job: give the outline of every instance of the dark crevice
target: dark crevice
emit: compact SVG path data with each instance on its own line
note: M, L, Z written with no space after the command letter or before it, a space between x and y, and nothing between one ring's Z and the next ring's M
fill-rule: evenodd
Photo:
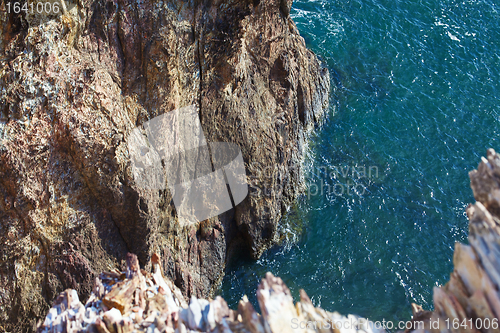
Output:
M299 84L297 90L297 102L298 114L300 122L304 125L305 123L305 109L304 96L303 89L301 84Z

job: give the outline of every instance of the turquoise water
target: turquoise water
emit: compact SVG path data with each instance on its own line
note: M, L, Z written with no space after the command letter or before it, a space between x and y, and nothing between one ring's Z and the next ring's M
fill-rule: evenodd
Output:
M330 311L353 313L375 320L406 320L411 317L410 303L415 302L427 309L432 309L432 287L446 283L452 270L452 256L455 241L467 242L468 225L464 209L474 200L469 186L468 171L474 169L489 146L499 150L500 42L499 1L453 1L299 0L294 3L292 15L307 44L330 68L332 79L332 109L328 120L312 139L307 161L309 190L285 218L287 228L302 223L305 231L266 253L256 262L239 263L229 268L220 292L234 309L244 293L255 304L256 285L268 270L284 279L297 300L299 287L305 289L316 305Z

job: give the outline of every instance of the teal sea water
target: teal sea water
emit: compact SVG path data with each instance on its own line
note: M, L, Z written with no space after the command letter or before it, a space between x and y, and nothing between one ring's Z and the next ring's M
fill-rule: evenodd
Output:
M327 310L358 314L374 320L408 320L411 314L410 303L415 302L427 309L432 309L432 287L446 283L452 270L454 242L467 242L468 224L464 209L474 200L469 185L468 172L475 168L489 146L500 150L500 120L500 1L413 0L296 0L291 13L306 43L329 67L332 79L332 106L328 120L312 138L307 162L309 190L285 218L285 229L294 229L298 223L305 229L301 235L288 234L288 241L264 254L258 262L245 262L229 267L220 292L233 308L245 293L254 304L257 284L267 271L282 277L297 300L299 288L304 288L315 304Z

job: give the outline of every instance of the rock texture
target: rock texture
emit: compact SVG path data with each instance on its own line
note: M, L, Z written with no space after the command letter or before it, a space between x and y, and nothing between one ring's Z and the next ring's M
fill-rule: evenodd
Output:
M289 290L280 278L275 277L269 272L262 281L257 290L257 296L262 315L258 314L245 296L239 303L237 312L229 309L226 302L219 296L213 300L199 299L193 296L187 306L177 286L162 277L162 270L157 256L153 255L153 274L140 270L135 256L130 254L128 258L128 266L126 271L121 273L103 273L96 281L92 295L84 306L79 300L75 290L69 289L60 294L37 332L43 333L58 333L97 332L101 333L120 332L218 332L233 333L314 332L351 333L383 333L382 329L375 329L373 323L365 319L350 315L346 317L336 313L330 313L314 307L306 293L301 289L301 301L295 304Z
M73 287L84 300L91 293L95 277L99 272L122 266L127 252L137 253L141 265L148 265L153 252L161 254L163 271L180 289L185 296L208 296L222 276L226 260L239 252L258 257L276 238L277 225L282 211L299 194L301 181L300 167L307 132L321 116L327 103L329 84L328 72L308 49L289 16L291 0L167 1L145 0L64 0L64 11L57 15L8 14L3 1L0 19L0 330L23 332L33 330L60 291ZM252 191L243 203L228 213L191 226L179 226L169 190L154 191L138 188L131 175L126 140L132 130L146 121L171 110L196 104L207 141L235 142L242 150Z
M433 292L434 312L414 310L414 321L422 322L414 327L416 332L486 332L491 333L500 331L500 203L500 157L492 148L487 151L487 158L483 157L478 169L470 172L471 186L477 202L466 209L469 220L469 245L457 243L453 259L454 269L450 277L450 281L442 288L435 287Z

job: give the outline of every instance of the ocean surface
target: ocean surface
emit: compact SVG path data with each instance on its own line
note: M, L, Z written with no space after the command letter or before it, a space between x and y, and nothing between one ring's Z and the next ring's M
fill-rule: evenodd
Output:
M408 320L411 315L410 303L414 302L432 310L432 288L446 283L452 270L454 242L467 242L468 226L465 209L474 199L469 184L468 172L475 169L489 146L500 151L500 72L500 1L360 0L295 0L291 14L307 44L329 68L332 80L331 108L327 121L312 137L306 162L308 190L285 217L283 231L287 241L266 253L256 262L241 262L228 268L220 292L233 309L245 293L256 306L255 290L260 280L268 270L284 279L297 301L299 288L305 289L315 305L344 314L353 313L375 320Z

